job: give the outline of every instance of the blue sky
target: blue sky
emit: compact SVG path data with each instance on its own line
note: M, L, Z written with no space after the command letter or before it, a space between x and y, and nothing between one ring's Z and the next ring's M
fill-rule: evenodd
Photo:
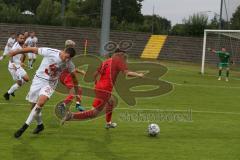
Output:
M211 18L214 16L214 12L218 13L219 15L220 7L220 1L222 0L144 0L143 3L142 12L144 15L149 14L151 15L153 11L153 4L155 7L154 6L155 14L159 15L168 19L171 20L172 24L181 23L183 18L187 18L194 13L198 13L199 12L203 13L207 15Z

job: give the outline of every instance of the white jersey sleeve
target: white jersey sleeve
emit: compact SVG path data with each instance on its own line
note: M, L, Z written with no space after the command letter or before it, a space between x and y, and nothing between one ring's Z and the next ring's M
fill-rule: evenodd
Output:
M42 47L38 48L38 54L44 57L51 57L54 56L52 57L56 56L56 54L60 52L59 50L45 47Z
M6 47L8 47L10 50L12 48L15 42L15 39L11 37L10 37L7 42Z
M75 68L75 66L73 62L71 60L70 62L69 60L68 65L67 67L69 72L72 73L74 72Z
M25 40L24 44L25 42L25 45L29 46L30 41L30 37L29 37Z
M13 64L16 66L20 66L21 62L22 54L18 54L12 57L11 58L9 62L9 68L13 68ZM13 51L18 49L22 49L22 48L17 41L13 46L11 50Z
M34 37L34 41L35 45L35 47L38 42L38 38L36 37Z

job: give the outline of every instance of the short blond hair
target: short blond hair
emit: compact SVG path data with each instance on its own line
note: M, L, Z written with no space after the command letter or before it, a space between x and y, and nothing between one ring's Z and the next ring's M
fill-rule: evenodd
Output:
M76 44L73 40L66 40L65 43L65 48L72 47L70 48L74 48Z

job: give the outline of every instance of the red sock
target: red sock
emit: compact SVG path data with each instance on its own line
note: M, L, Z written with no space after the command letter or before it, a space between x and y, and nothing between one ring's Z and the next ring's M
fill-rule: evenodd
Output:
M82 96L81 98L82 94L82 90L83 89L79 88L78 93L79 97L77 97L76 101L79 102L81 102Z
M96 110L91 109L93 110L88 110L81 112L74 113L73 116L74 119L78 119L82 120L92 118L97 116L97 114Z
M112 116L113 105L111 105L107 104L106 109L106 122L109 123L111 122Z
M74 94L70 94L65 98L64 102L66 105L70 103L73 99L74 98Z

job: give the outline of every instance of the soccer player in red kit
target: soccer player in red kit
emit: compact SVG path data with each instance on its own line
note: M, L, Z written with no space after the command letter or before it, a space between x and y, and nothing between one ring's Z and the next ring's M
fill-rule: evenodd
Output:
M69 71L65 69L61 74L59 80L60 78L60 82L71 92L69 94L65 99L61 105L65 106L64 107L70 103L74 99L75 95L72 91L74 90L74 84L72 78L71 73L69 73ZM80 87L79 86L78 95L77 97L76 95L76 109L80 111L84 111L84 109L81 105L81 99L82 91ZM76 68L73 73L77 76L76 74L80 73L81 75L85 75L85 71L81 70L80 70Z
M76 120L84 120L91 119L99 115L99 114L105 107L106 115L106 127L107 129L112 128L116 128L117 124L111 122L112 116L112 111L115 104L113 97L111 95L112 90L118 75L121 72L125 74L127 76L139 77L143 77L145 75L142 73L140 73L129 71L126 63L127 57L124 50L117 49L111 58L108 59L102 63L98 69L95 74L95 94L96 96L93 102L93 109L82 111L84 112L73 112L67 111L63 119L62 118L62 123L63 125L65 121ZM99 75L101 79L97 80L97 78Z
M63 108L67 105L73 100L75 96L72 91L74 88L74 84L72 78L71 73L69 73L69 71L65 69L61 74L59 80L60 78L60 82L68 89L70 93L69 94L65 99L60 105L59 107L61 108L62 106ZM78 95L76 97L76 109L80 111L83 111L84 109L81 105L81 99L82 91L80 87L79 86ZM66 40L65 43L65 48L75 48L76 43L72 40ZM73 73L77 76L76 74L80 73L81 75L85 75L86 73L84 72L86 71L80 70L76 68Z

